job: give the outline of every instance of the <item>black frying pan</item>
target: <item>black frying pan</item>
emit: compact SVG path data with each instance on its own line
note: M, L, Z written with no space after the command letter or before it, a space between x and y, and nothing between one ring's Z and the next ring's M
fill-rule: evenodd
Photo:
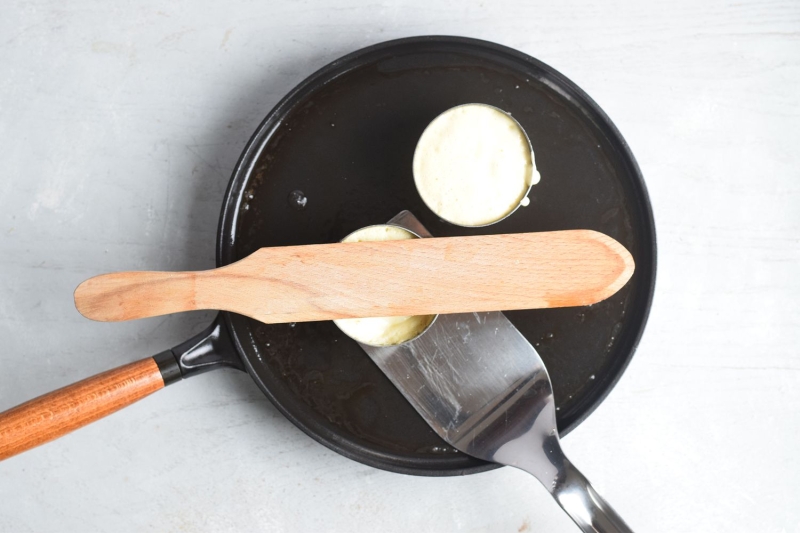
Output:
M638 265L631 281L612 298L590 307L508 312L507 316L539 351L553 380L560 434L566 434L590 414L610 391L630 361L647 319L654 289L656 245L652 212L640 171L623 138L599 107L573 83L543 63L514 50L487 42L455 37L420 37L382 43L342 57L315 73L288 94L263 120L235 167L223 204L217 239L217 265L224 266L262 247L336 242L358 227L385 222L403 209L410 209L435 236L525 232L585 228L605 232L626 246ZM116 409L180 378L226 366L247 371L280 411L311 437L347 457L385 470L420 475L453 475L479 472L496 466L453 451L440 440L357 345L329 322L269 325L232 313L221 313L209 329L172 350L111 373L98 382L98 377L0 414L0 435L24 448L40 442L19 437L20 422L42 405L71 395L94 400L80 421L70 409L53 417L62 425L34 437L45 441L108 413L108 397L119 399ZM530 135L542 179L530 194L531 204L507 219L487 228L469 229L445 224L426 208L415 190L410 167L415 144L427 124L445 109L468 102L488 103L512 113ZM127 398L102 393L113 388L118 394L122 374L136 389ZM83 386L100 390L100 406L96 395L80 396ZM139 373L131 379L133 365Z

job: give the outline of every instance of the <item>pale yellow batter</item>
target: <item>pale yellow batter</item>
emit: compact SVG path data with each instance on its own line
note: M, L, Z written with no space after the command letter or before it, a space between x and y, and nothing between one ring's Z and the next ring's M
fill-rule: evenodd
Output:
M423 133L417 145L413 162L413 170L416 186L425 204L442 219L461 226L481 226L495 222L505 217L520 205L528 205L527 192L530 186L538 182L540 178L528 139L523 130L515 120L497 108L483 104L468 104L449 109L433 120Z
M344 319L334 320L335 324L345 333L352 338L360 342L376 346L386 346L398 344L412 339L422 333L434 319L435 315L423 315L421 316L405 316ZM353 242L398 240L418 238L414 234L395 226L382 225L363 228L349 235L341 242Z

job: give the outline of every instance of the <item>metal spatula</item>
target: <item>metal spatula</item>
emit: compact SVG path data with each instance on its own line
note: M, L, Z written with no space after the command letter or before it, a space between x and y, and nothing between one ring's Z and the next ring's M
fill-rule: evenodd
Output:
M458 450L481 459L520 468L537 478L583 531L607 533L631 531L618 514L600 497L580 471L566 458L559 444L552 386L543 362L533 347L501 312L441 315L426 334L409 343L387 347L362 346L375 362L440 437ZM403 212L389 222L407 228L422 236L430 235L411 213Z

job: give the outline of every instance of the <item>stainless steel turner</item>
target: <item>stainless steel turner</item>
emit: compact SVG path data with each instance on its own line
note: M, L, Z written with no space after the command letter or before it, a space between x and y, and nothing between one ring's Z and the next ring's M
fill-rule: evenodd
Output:
M520 468L537 478L583 531L604 533L632 531L622 519L594 489L586 478L567 458L561 449L556 424L555 407L552 386L543 362L532 346L501 312L441 315L425 334L408 343L387 347L361 346L443 440L462 452L481 459ZM404 211L388 223L404 227L424 237L431 235L410 212Z

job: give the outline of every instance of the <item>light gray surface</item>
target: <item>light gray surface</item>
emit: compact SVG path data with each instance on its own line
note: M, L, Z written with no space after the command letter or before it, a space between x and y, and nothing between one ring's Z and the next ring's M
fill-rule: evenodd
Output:
M641 3L425 1L369 4L344 0L337 2L5 2L0 12L0 221L0 409L173 345L205 326L211 315L195 314L120 324L97 324L79 317L70 296L78 282L97 273L125 269L211 268L218 209L231 168L255 126L284 93L311 72L344 53L385 39L420 34L459 34L493 40L527 52L563 72L595 98L622 131L642 167L654 205L659 236L659 277L654 309L640 349L618 387L588 421L564 440L564 449L636 531L799 531L800 425L800 149L800 4L794 1ZM509 468L464 478L430 479L389 474L354 463L314 443L277 413L244 374L220 371L183 382L68 437L0 464L0 531L509 531L576 531L535 479Z

